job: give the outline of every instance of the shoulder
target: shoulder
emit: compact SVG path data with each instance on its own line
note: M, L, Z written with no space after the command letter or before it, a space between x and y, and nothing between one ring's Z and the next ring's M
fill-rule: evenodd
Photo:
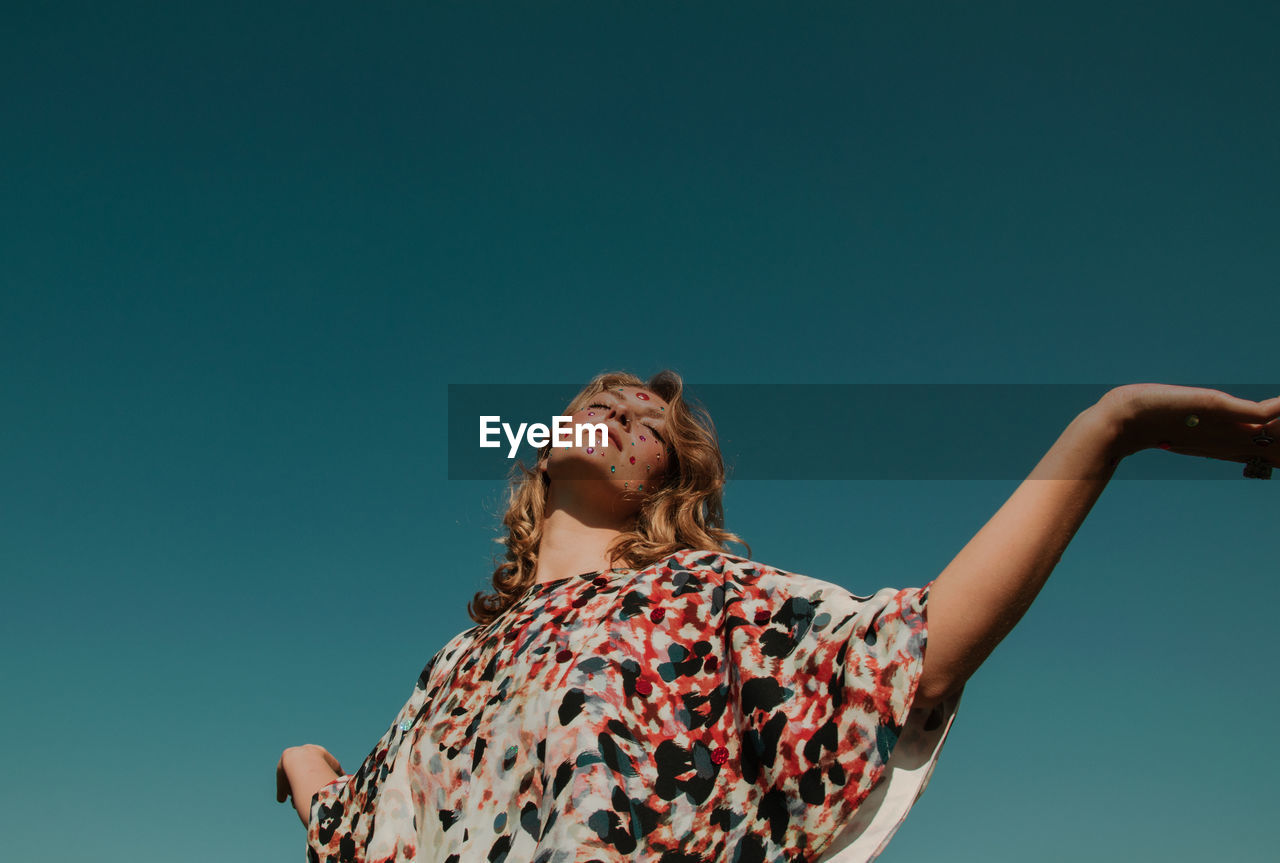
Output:
M783 572L765 564L716 550L694 549L684 549L669 556L660 565L675 571L685 570L694 572L727 575L736 578L750 579Z
M726 592L745 596L766 594L778 597L792 597L805 598L815 602L829 601L860 603L874 598L855 594L839 584L725 552L689 549L675 553L658 566L674 574L686 571L696 575L704 582L723 588Z
M455 635L433 655L421 672L417 684L418 689L428 689L433 679L438 679L441 674L455 664L460 655L466 653L468 647L475 641L476 637L485 631L486 627L479 625L475 625Z
M853 594L847 589L835 583L758 561L719 551L686 549L672 555L660 564L674 571L685 570L722 576L726 580L742 585L756 584L773 587L794 586L798 588L827 589Z

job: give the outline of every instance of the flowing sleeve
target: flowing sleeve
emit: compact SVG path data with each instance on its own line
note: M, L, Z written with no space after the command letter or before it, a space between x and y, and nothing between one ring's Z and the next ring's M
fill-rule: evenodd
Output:
M405 778L404 762L399 755L419 717L428 712L443 673L454 664L461 648L475 629L457 635L429 661L421 672L410 697L355 773L339 776L318 790L311 800L307 829L307 858L310 863L362 863L367 859L398 859L397 854L405 851L411 857L417 840L412 801ZM405 746L405 755L409 756L411 746Z
M754 564L726 572L726 651L737 671L743 732L742 757L744 778L761 788L766 805L763 809L776 842L790 830L804 831L789 844L807 845L818 852L817 861L847 863L872 860L881 852L927 784L959 704L959 693L928 709L914 707L927 643L927 604L932 581L920 588L884 588L869 596L858 596L835 584Z

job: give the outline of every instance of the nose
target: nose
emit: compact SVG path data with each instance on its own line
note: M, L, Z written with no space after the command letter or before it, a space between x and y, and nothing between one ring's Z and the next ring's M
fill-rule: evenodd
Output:
M627 408L624 406L616 406L611 412L611 416L616 417L623 427L629 430L629 414Z

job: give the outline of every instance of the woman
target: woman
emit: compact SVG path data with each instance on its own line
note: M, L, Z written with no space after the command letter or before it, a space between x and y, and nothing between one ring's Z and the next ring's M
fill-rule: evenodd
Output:
M832 584L730 555L725 544L739 541L722 527L723 464L712 429L682 401L680 377L665 371L646 383L628 374L605 374L592 381L568 406L575 423L606 423L609 444L575 449L543 447L537 465L512 481L506 559L493 575L494 594L478 594L469 611L478 625L456 636L426 665L408 702L356 773L350 775L319 745L290 747L277 765L278 800L291 796L308 833L308 857L314 861L660 861L871 860L881 852L929 778L969 677L1026 611L1123 456L1149 447L1248 464L1244 475L1268 478L1271 464L1261 456L1280 432L1280 397L1256 403L1213 390L1152 384L1118 387L1077 416L1013 495L935 580L923 586L860 597Z

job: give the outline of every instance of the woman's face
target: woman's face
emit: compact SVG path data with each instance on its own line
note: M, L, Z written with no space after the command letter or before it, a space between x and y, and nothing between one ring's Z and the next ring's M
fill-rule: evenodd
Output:
M647 389L625 386L600 392L587 400L588 404L571 415L573 424L604 424L609 430L607 445L601 445L551 449L546 465L547 474L553 482L558 478L605 480L611 491L638 504L646 496L659 488L669 460L665 443L666 401Z

